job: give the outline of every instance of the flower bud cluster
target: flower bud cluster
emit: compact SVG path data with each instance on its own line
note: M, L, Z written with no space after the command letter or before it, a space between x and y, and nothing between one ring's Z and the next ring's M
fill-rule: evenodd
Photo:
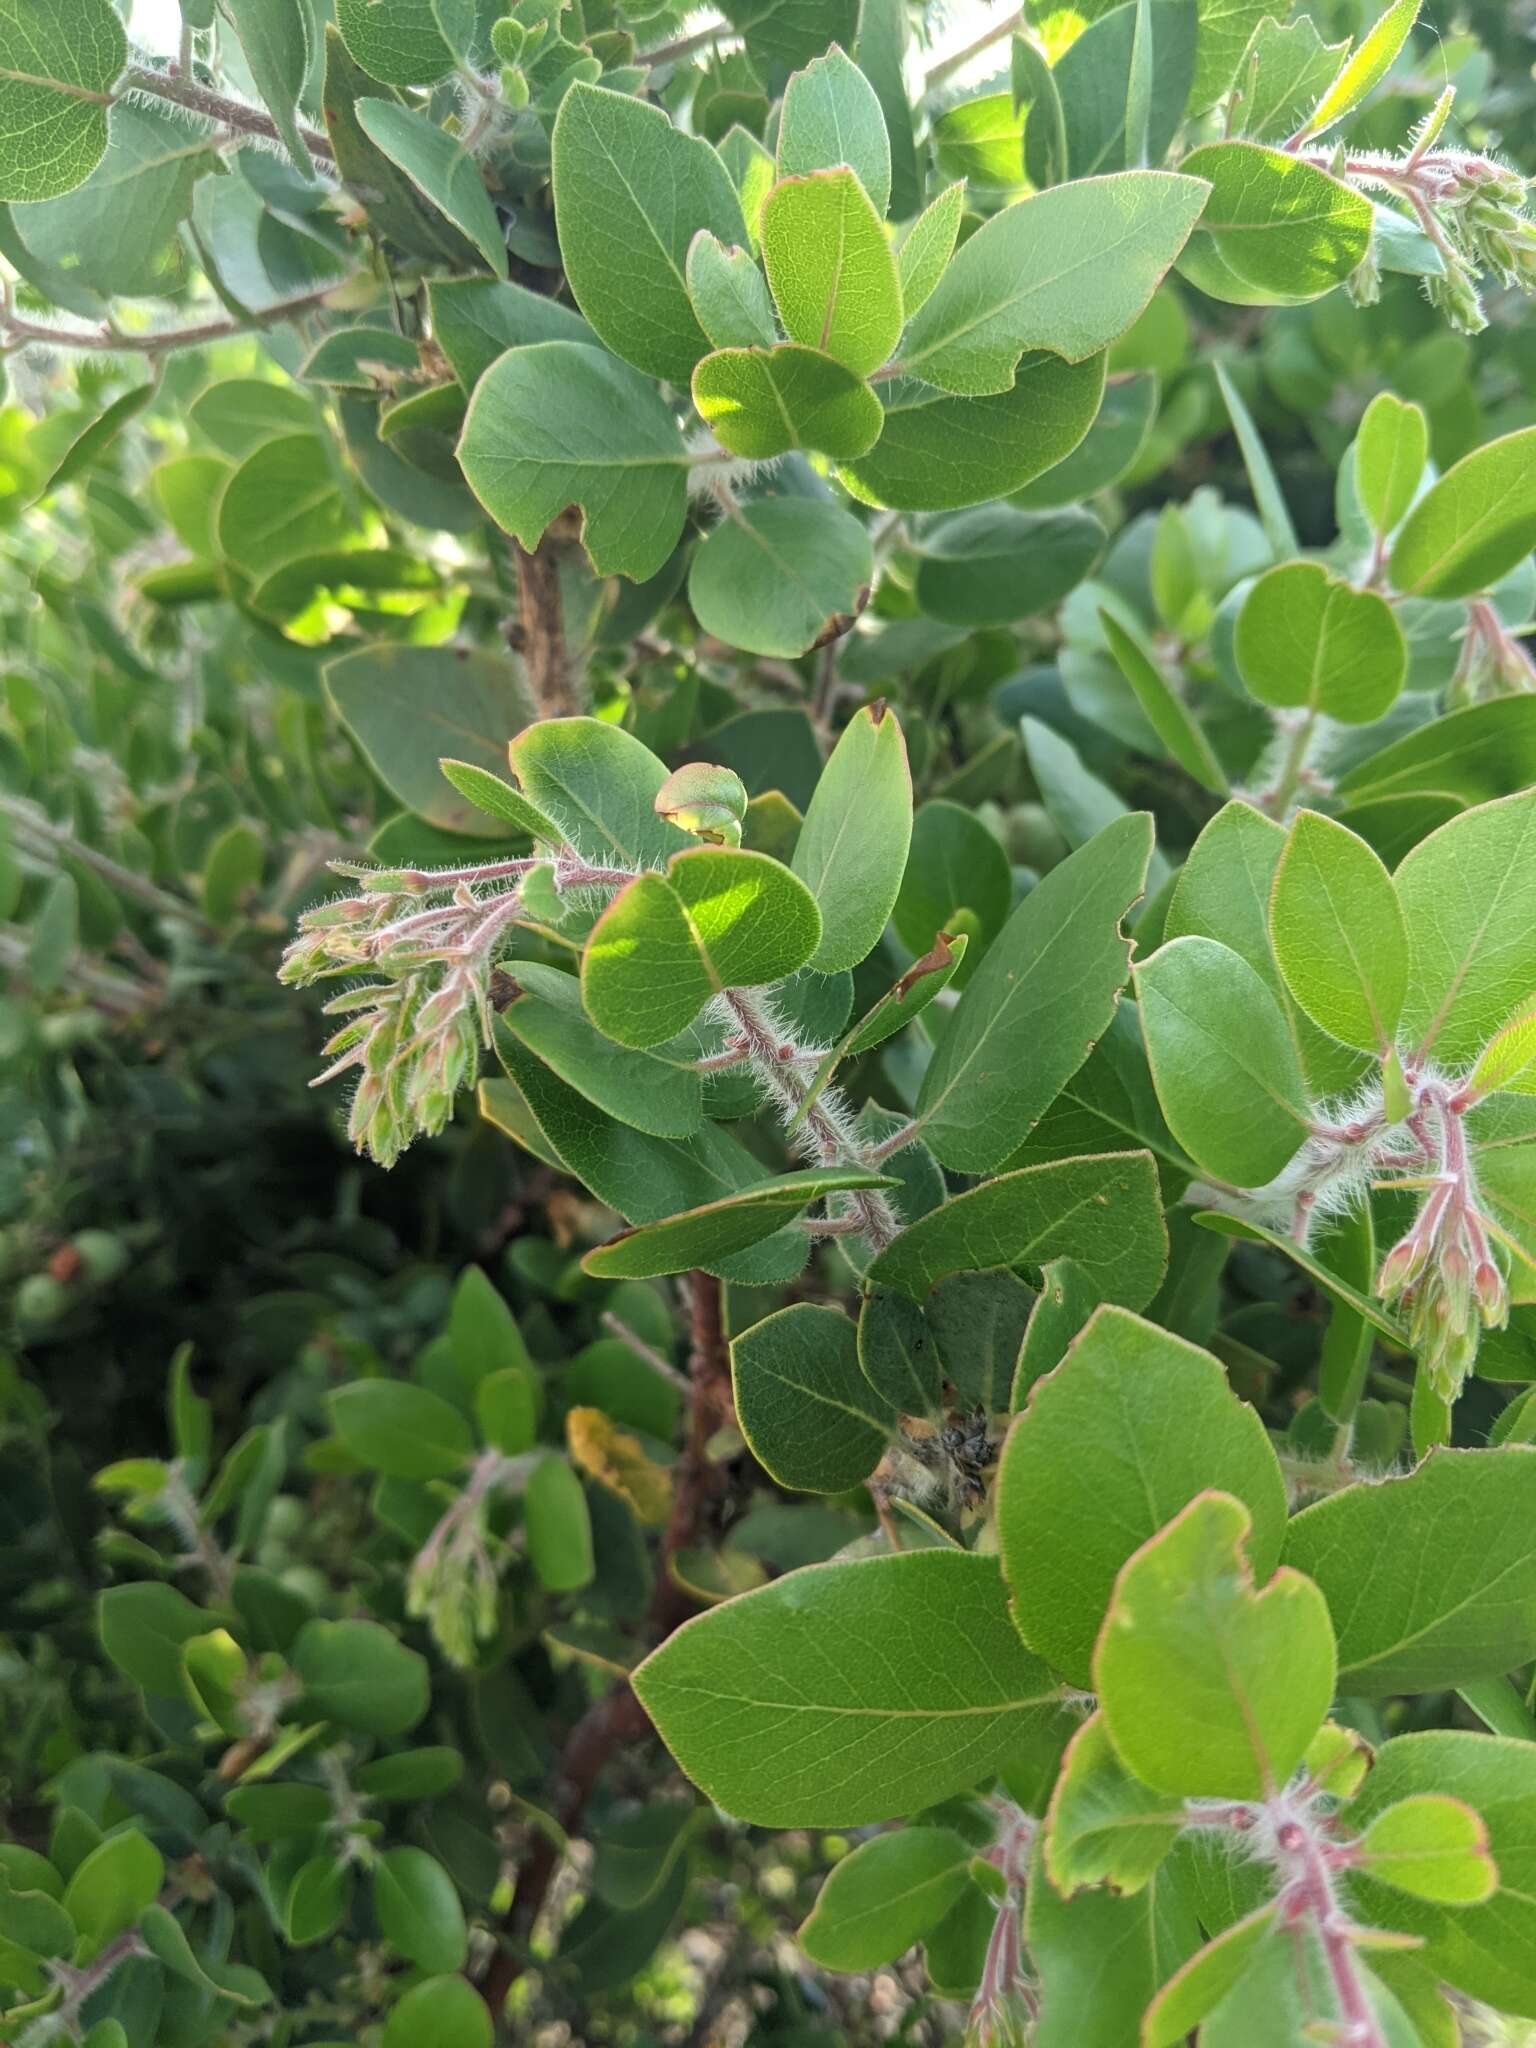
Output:
M1467 607L1468 620L1461 658L1449 691L1449 702L1457 709L1496 697L1536 692L1536 665L1520 639L1506 628L1493 605L1487 599L1474 599Z
M1536 223L1526 216L1527 185L1521 173L1486 157L1444 150L1419 159L1412 170L1420 192L1418 204L1440 233L1430 233L1445 262L1444 273L1424 280L1428 298L1462 333L1477 333L1487 326L1479 289L1480 277L1490 275L1502 286L1536 291Z
M1503 1328L1510 1312L1507 1282L1492 1249L1495 1228L1480 1209L1475 1180L1467 1150L1463 1113L1442 1088L1428 1087L1419 1095L1419 1115L1437 1112L1439 1165L1413 1225L1385 1255L1375 1289L1385 1304L1397 1304L1407 1313L1413 1347L1435 1391L1446 1401L1453 1400L1474 1364L1483 1330Z
M348 989L325 1005L325 1014L344 1019L324 1049L330 1064L312 1086L355 1068L359 1077L349 1113L349 1133L357 1149L390 1166L417 1135L434 1135L447 1124L457 1092L474 1079L480 1047L491 1039L491 978L508 930L519 918L521 876L535 864L527 860L439 876L419 871L373 872L339 865L339 871L363 882L362 894L327 903L305 914L281 965L280 980L297 987L366 970L383 977ZM485 883L510 879L514 886L483 893Z

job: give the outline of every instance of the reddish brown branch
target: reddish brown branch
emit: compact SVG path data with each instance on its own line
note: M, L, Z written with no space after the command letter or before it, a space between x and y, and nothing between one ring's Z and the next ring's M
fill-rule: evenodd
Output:
M720 1485L720 1473L707 1454L714 1431L733 1417L729 1356L723 1317L723 1290L720 1280L696 1270L689 1277L691 1348L689 1366L690 1398L685 1445L673 1470L673 1507L661 1544L655 1588L646 1621L647 1638L658 1643L690 1616L696 1602L671 1574L672 1557L700 1541ZM650 1719L625 1679L587 1709L569 1734L561 1756L556 1814L565 1835L578 1832L601 1772L620 1750L650 1733ZM502 1929L503 1939L479 1988L499 2027L509 1991L526 1969L528 1943L562 1861L562 1853L549 1834L537 1834L515 1876L514 1900Z
M508 629L508 641L522 657L541 718L571 716L582 708L578 702L565 641L557 543L547 533L531 554L514 541L511 547L518 578L518 616Z

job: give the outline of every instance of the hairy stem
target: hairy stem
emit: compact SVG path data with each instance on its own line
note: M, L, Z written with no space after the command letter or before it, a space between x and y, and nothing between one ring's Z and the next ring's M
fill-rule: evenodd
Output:
M275 121L265 112L203 85L192 78L145 66L131 67L119 83L118 96L128 92L139 92L163 99L205 119L222 123L235 131L277 142L282 140ZM313 157L326 167L334 167L334 154L328 136L301 124L298 133Z

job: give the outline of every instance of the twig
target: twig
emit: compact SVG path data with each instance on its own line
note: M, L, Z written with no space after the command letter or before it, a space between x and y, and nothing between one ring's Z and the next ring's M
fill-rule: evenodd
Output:
M661 1545L655 1588L647 1618L647 1634L654 1643L665 1639L693 1611L694 1599L672 1578L671 1558L697 1541L721 1477L708 1455L708 1444L716 1429L732 1416L729 1357L724 1328L722 1282L697 1270L689 1276L691 1343L689 1378L691 1392L686 1443L673 1469L673 1508ZM626 1678L590 1707L573 1728L561 1755L557 1817L562 1837L577 1832L602 1770L620 1749L648 1734L649 1718ZM551 1832L538 1832L514 1877L514 1898L503 1927L503 1939L479 1988L495 2024L500 2027L507 1996L526 1968L526 1947L560 1865L562 1852Z
M168 101L206 119L219 122L236 131L276 142L283 141L276 124L270 115L188 78L143 65L129 69L120 82L118 93L141 92ZM325 166L334 168L334 153L328 136L301 124L297 131L312 156Z
M63 855L92 870L113 889L162 915L184 920L207 934L213 928L188 902L160 888L145 877L102 854L66 830L53 824L39 809L24 800L0 797L0 814L9 818L17 829L50 850Z
M719 39L736 33L731 24L722 20L707 24L701 29L663 45L652 51L641 53L634 60L637 64L653 68L679 59L708 46Z
M116 354L137 353L153 356L198 346L297 317L320 307L343 280L334 280L327 285L246 315L145 334L127 334L109 325L85 331L65 330L18 316L8 305L0 310L0 341L9 346L36 343L66 351Z
M923 82L925 91L931 91L945 82L973 59L997 42L1024 26L1024 14L1022 9L994 24L970 44L934 65L925 75Z
M519 615L507 637L524 661L541 718L570 716L582 709L574 689L565 641L558 552L547 534L531 554L515 541L511 543L518 581Z

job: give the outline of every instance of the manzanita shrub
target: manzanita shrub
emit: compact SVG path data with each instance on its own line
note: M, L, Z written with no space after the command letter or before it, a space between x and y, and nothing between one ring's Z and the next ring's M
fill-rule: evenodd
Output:
M7 523L0 782L6 1260L18 1364L2 1380L4 1508L0 2040L107 2048L488 2048L493 2041L1030 2042L1037 2048L1426 2048L1529 2040L1536 2025L1536 1314L1536 426L1536 229L1518 156L1533 97L1510 11L1247 0L1036 0L953 53L908 0L737 0L703 24L640 0L181 0L173 55L112 0L0 0L0 511Z

